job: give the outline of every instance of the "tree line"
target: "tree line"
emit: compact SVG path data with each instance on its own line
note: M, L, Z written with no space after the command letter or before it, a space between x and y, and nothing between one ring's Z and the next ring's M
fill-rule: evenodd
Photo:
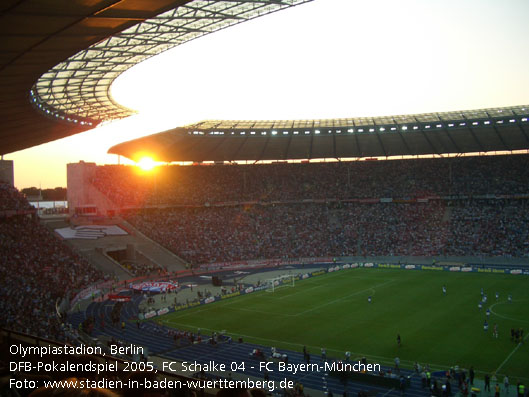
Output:
M31 199L41 196L43 201L65 201L67 198L67 189L62 187L58 187L51 189L41 189L34 187L28 187L30 188L25 188L20 191L27 197Z

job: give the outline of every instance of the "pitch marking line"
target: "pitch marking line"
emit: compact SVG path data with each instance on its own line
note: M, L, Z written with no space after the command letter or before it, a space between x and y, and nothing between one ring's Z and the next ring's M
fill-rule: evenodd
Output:
M252 309L243 308L241 307L230 307L227 309L238 311L243 311L247 312L264 314L272 316L275 316L290 317L294 315L274 312L270 312Z
M506 316L496 313L493 309L496 305L500 304L504 304L508 302L509 301L500 301L502 302L497 302L490 306L491 313L498 317L509 320L514 321L522 322L525 323L529 323L529 321ZM528 300L526 299L522 299L524 300L515 300L512 302L523 302Z
M234 332L226 331L228 333L235 336L268 342L272 346L277 343L278 344L296 346L298 347L305 346L308 348L317 350L321 349L320 347L300 344L301 343L296 343L283 341L267 338L258 337ZM352 355L360 357L366 357L378 359L377 361L392 364L394 363L394 359L388 358L390 357L379 356L354 352L351 352ZM194 326L182 323L178 323L173 321L168 321L169 323L193 329L198 328ZM430 368L444 369L449 368L449 365L435 364L430 364ZM335 352L341 354L345 353L343 351L334 349L327 349L328 352ZM401 360L401 363L409 363L411 367L414 363L413 361L405 360ZM216 332L216 330L211 329L202 327L201 329L207 331Z
M344 275L341 271L334 272L325 274L325 277L330 278L334 276L342 276L343 280L338 281L346 281L350 279L371 280L375 280L379 281L384 280L395 280L393 279L376 277L360 276L356 275L351 277L349 274ZM296 287L298 282L303 284L301 285L318 284L317 287L324 286L325 284L322 285L319 276L313 277L305 279L301 279L297 280ZM269 298L279 300L296 294L299 292L295 292L289 295L284 293L284 296L279 297L275 297L272 295L268 295ZM303 290L298 293L304 292Z
M307 291L310 291L314 289L324 287L328 287L328 285L324 284L320 284L322 285L317 285L309 288L301 289L300 290L296 292L291 294L287 294L277 298L277 300L281 300L287 298L303 293Z
M205 305L205 307L193 311L188 313L182 313L181 315L173 317L172 320L176 320L199 313L203 312L207 312L213 309L220 307L224 307L227 309L238 311L252 312L257 313L276 316L281 316L285 317L294 316L290 314L286 314L275 312L271 312L245 308L241 307L228 307L239 302L233 302L231 298L229 301L225 301L215 302L216 304L215 306L209 305ZM171 323L171 320L166 321ZM183 310L184 312L188 310Z
M320 284L309 288L303 289L299 291L289 294L285 294L282 296L275 299L280 300L299 294L300 294L313 289L322 287L326 287L329 285L325 284ZM350 278L357 279L379 280L381 279L378 279L370 277L366 277L354 276L352 277L347 277L347 280L352 279ZM312 283L321 282L318 280L307 279L305 280L298 280L298 282L303 282L303 284L308 284L312 282ZM335 275L340 275L340 272L334 272ZM385 279L390 281L394 281L394 279ZM327 277L331 276L333 275L327 275Z
M243 308L238 307L234 308L229 307L228 309L250 312L252 312L269 315L273 315L287 317L297 317L304 314L325 306L344 300L353 296L361 294L369 291L373 291L373 296L375 293L375 287L381 287L396 280L394 279L387 279L388 281L374 286L334 300L299 313L293 314L287 314L263 311ZM280 300L291 296L318 288L328 286L325 284L320 284L291 294L280 297L275 297L264 295L275 300ZM240 301L236 299L237 297L223 301L215 302L216 306L214 307L225 307L240 303ZM193 313L198 313L208 311L212 308L207 305L203 308L193 311ZM183 313L179 316L173 318L175 319L179 319L191 314L192 313ZM353 277L356 278L360 278L364 279L366 277ZM309 280L299 280L302 281L311 281ZM334 273L338 274L339 272Z
M384 397L386 396L395 390L395 388L392 388L392 389L386 392L383 396Z
M507 357L500 365L496 370L495 373L497 373L509 360L520 347L527 339L529 335L529 333L527 333L527 334L521 343L518 343L516 346Z
M298 346L296 347L306 346L307 348L314 349L317 351L321 349L321 347L301 344L297 343L282 341L243 334L234 332L226 331L226 333L235 336L268 342L272 346L276 344L283 345ZM351 351L351 354L357 357L367 357L370 359L375 359L380 363L391 365L394 365L394 359L387 357L361 353ZM429 363L430 369L445 370L451 366L448 364ZM168 321L168 323L185 327L192 329L196 329L196 326L176 322L172 321ZM410 368L413 368L415 361L401 359L401 363ZM344 351L333 349L327 349L327 352L335 352L340 354L344 354ZM202 330L210 331L212 332L217 330L201 327ZM518 379L529 380L529 378L517 376ZM477 370L477 373L487 373L489 372Z
M375 286L359 291L353 293L345 296L325 303L314 307L298 313L292 316L300 316L304 314L309 313L320 308L345 300L348 298L367 292L374 290L375 288L379 288L391 283L395 281L396 280L392 279L384 283L375 285Z
M267 296L273 300L281 300L297 294L302 293L308 290L321 287L326 286L326 284L321 284L321 280L319 280L319 277L311 277L313 278L301 279L297 280L298 283L302 283L303 287L304 286L312 284L317 284L317 285L309 288L305 288L301 287L299 292L299 290L290 294L283 293L282 296L278 297L271 295ZM324 275L329 278L339 274L339 272L335 272L331 274L329 272Z
M376 292L375 288L379 288L391 283L395 281L394 279L389 279L391 280L385 282L363 290L357 291L353 293L336 299L314 307L295 314L288 314L273 312L262 311L253 309L249 309L240 307L227 307L239 302L234 301L230 302L227 302L221 305L222 307L226 307L233 310L239 311L252 312L269 315L275 316L290 317L298 317L305 314L309 313L318 309L347 299L351 297L372 291L374 296ZM200 309L192 313L196 313L203 312L209 310L209 307L206 306L204 309ZM186 316L184 313L183 315L173 318L177 320ZM313 289L318 287L318 286L310 288Z
M191 312L186 309L182 310L181 311L180 315L176 316L175 316L171 319L178 319L182 318L202 312L207 311L210 309L207 304L204 308L198 309ZM171 321L164 320L162 321L169 322ZM173 313L177 313L179 312L175 312Z

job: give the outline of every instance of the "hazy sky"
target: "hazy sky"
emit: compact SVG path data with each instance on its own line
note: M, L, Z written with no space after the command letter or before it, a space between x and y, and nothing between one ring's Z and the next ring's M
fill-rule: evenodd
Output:
M105 154L110 146L118 143L171 128L207 119L271 119L328 118L391 115L529 104L529 0L315 0L309 3L256 19L198 39L153 58L131 69L118 78L112 88L113 97L124 105L140 111L139 115L71 137L4 156L15 161L15 183L18 188L40 185L44 188L66 185L66 163L82 160L99 163L116 163L118 157Z

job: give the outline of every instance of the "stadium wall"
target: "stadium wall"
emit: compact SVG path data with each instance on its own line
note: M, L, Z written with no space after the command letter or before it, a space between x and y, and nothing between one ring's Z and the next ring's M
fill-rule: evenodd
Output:
M67 164L67 197L69 213L70 217L86 217L84 218L103 216L113 216L116 210L115 204L106 196L94 187L92 183L95 177L97 166L95 163L88 163L81 161L78 163L73 163Z
M2 160L4 159L0 160L0 182L8 183L12 186L14 186L14 165L13 160Z

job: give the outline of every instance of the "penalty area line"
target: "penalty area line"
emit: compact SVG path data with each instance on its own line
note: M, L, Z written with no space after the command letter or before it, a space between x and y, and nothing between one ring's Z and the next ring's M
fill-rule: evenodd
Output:
M396 280L392 279L388 281L360 291L357 291L353 293L339 298L325 303L306 310L298 313L294 315L295 317L303 315L329 305L345 300L348 298L368 292L374 290L375 288L379 288L391 283L395 281Z
M287 345L299 347L305 346L310 349L320 350L321 346L304 345L304 344L278 340L274 339L266 338L233 332L226 330L226 334L243 337L251 340L268 342L271 346L276 345L280 345L284 346ZM351 354L355 357L366 357L371 360L373 359L377 362L383 364L388 364L388 366L392 366L394 362L393 358L388 357L362 353L351 351ZM438 370L445 370L451 367L449 364L430 363L429 365L431 369ZM401 362L403 366L412 369L415 361L402 359ZM177 323L173 322L173 324L187 328L192 329L198 328L196 326L192 326L184 323ZM344 351L331 348L326 348L327 352L335 352L340 355L344 353ZM219 331L208 328L198 327L205 331ZM517 376L518 379L529 380L529 378L521 376ZM489 372L477 370L477 373L487 373ZM281 350L288 350L288 349L280 347ZM338 356L334 357L338 359Z
M510 359L516 352L528 337L529 336L529 332L525 337L522 342L518 343L517 345L495 371L494 373L498 373L501 369Z

